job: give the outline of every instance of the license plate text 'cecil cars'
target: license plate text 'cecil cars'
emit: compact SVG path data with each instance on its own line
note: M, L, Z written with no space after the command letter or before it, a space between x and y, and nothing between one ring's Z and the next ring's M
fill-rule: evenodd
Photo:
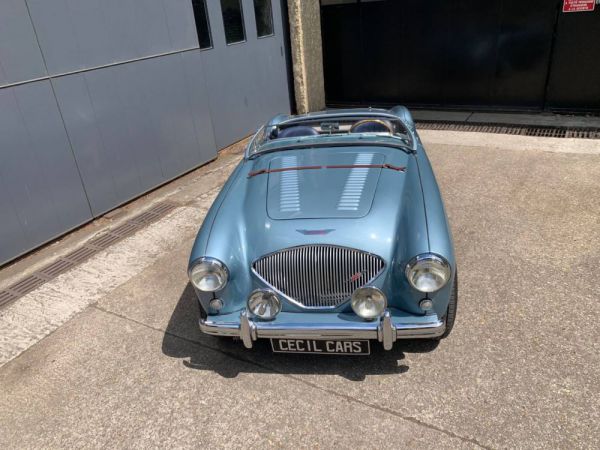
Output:
M335 340L321 340L299 339L271 339L272 348L274 352L285 353L300 353L323 354L365 355L370 355L370 346L368 340L345 340L341 341Z

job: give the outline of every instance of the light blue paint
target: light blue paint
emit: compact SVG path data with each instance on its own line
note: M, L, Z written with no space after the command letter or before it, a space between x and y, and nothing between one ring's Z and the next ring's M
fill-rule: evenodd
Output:
M252 263L263 255L289 247L310 244L331 244L366 251L380 256L386 263L385 269L371 284L383 290L387 296L389 307L415 318L424 316L417 303L426 296L410 287L404 273L407 262L418 254L433 252L447 259L452 267L452 281L457 270L450 233L438 187L432 170L409 113L404 107L390 110L343 110L341 114L390 116L403 121L409 134L407 143L398 144L398 139L393 137L347 135L336 137L311 137L312 146L305 148L292 148L284 142L272 141L259 149L269 151L252 156L250 149L215 201L199 232L190 257L190 265L202 255L217 258L227 265L231 275L227 286L216 294L226 303L220 315L230 319L245 307L247 297L252 290L268 287L251 272ZM294 320L310 321L327 314L353 314L348 301L328 313L308 311L283 298L283 313L305 313L293 315ZM434 312L441 317L445 316L453 283L449 282L443 289L429 296L434 302ZM327 165L349 165L353 164L385 164L406 169L401 171L384 168L326 168ZM315 166L302 170L266 173L248 176L261 170L295 166ZM270 123L291 122L298 119L279 115ZM320 235L301 232L297 230L333 230ZM201 295L200 300L205 310L211 296ZM318 142L330 143L333 138L336 145L318 146ZM337 112L328 110L325 117L333 117ZM311 113L309 117L318 117L318 113ZM220 320L220 316L212 316L212 320ZM286 177L291 172L296 176Z

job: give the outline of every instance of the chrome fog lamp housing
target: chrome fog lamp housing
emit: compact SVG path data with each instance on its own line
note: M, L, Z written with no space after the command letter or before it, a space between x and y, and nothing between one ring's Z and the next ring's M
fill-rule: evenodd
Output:
M255 290L250 295L247 302L247 306L251 314L261 319L268 320L274 319L281 310L281 302L278 296L273 291L267 290Z
M419 303L419 307L424 311L429 311L433 309L433 302L431 299L425 298L427 299L422 299Z
M205 257L196 261L189 272L189 278L192 284L199 290L205 292L214 292L223 289L228 281L229 275L227 267L220 261L214 258Z
M216 312L220 312L224 305L224 303L222 299L218 298L213 298L209 303L209 307L212 311Z
M387 305L387 299L384 293L376 287L363 287L355 290L351 298L351 306L354 312L360 317L367 320L373 320L383 315Z
M449 263L443 258L434 254L421 254L412 259L406 266L405 274L411 286L418 291L425 293L431 293L439 290L446 285L450 278L451 274L451 268Z

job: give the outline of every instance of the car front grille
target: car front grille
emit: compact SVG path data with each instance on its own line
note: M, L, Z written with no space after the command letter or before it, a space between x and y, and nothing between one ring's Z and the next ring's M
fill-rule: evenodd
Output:
M286 249L264 256L254 262L253 267L254 272L268 284L295 302L307 308L333 308L343 303L350 297L354 290L366 284L378 276L383 269L385 264L382 258L364 251L331 245L306 245Z

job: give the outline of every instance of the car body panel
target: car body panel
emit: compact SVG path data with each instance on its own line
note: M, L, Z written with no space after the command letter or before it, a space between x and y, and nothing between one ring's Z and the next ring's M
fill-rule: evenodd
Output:
M263 256L283 249L310 244L326 244L361 250L380 256L385 262L384 270L369 284L380 289L387 295L389 308L402 312L399 317L422 317L427 315L419 308L419 300L430 297L435 305L433 312L439 317L445 316L456 270L456 265L450 232L443 204L434 174L407 110L393 108L409 130L413 147L406 150L378 144L367 137L362 141L343 145L296 148L285 146L278 150L253 155L248 151L225 185L209 211L199 232L191 252L189 268L200 258L207 256L218 259L227 266L230 274L228 284L216 294L197 292L202 308L209 313L213 322L225 317L229 320L245 310L247 299L252 290L270 288L252 269L253 262ZM411 288L405 275L406 265L414 256L430 252L440 255L448 261L452 270L452 280L436 293L426 295ZM282 298L282 313L296 313L293 320L309 322L330 313L331 320L345 320L354 314L348 300L327 312L308 309ZM223 309L217 314L209 308L209 301L216 296L223 300ZM358 172L355 168L326 168L330 166L355 165L359 164L374 165ZM344 110L344 114L367 114L373 110ZM279 116L270 123L295 120L289 116ZM379 167L385 164L402 170ZM311 169L294 170L309 165ZM376 110L384 115L391 111ZM349 182L353 189L345 189Z
M357 218L366 216L371 208L379 178L382 169L359 167L352 168L338 166L364 165L380 165L384 163L385 156L368 148L362 152L355 149L349 153L340 149L312 151L300 151L293 154L284 154L280 156L271 156L270 169L283 171L268 173L268 187L267 206L268 216L275 220L292 219ZM338 165L337 168L328 168L327 165ZM299 170L286 170L300 167L305 169Z
M379 172L375 194L368 214L354 218L312 218L288 220L272 220L267 213L266 202L270 174L259 175L248 178L248 174L257 170L258 161L250 160L243 165L228 191L226 202L216 202L206 220L214 219L208 243L203 253L199 244L194 245L191 261L204 255L215 257L226 264L231 274L228 284L220 294L221 299L226 299L224 312L244 308L247 294L234 298L240 292L250 292L255 289L266 287L250 271L251 263L263 255L285 248L308 244L332 244L370 252L378 255L386 261L386 270L373 284L381 288L406 281L403 272L397 268L409 262L405 255L414 255L427 252L429 247L423 201L416 161L397 149L376 148L370 150L379 153L384 152L386 159L398 165L406 165L405 172L381 169L374 169ZM404 304L410 310L416 310L416 299L408 299L395 293L405 289L398 289L388 295L390 304ZM310 190L300 196L307 202L320 203L319 192ZM286 155L300 154L306 156L306 152L320 152L324 149L286 151ZM301 310L295 305L284 302L284 310ZM356 154L365 154L369 150L363 147L356 149ZM309 233L316 230L333 230L326 234ZM279 158L278 154L272 153L264 157ZM214 207L219 207L219 214L211 214ZM336 150L345 153L350 152L352 148ZM339 309L348 309L347 304ZM204 234L202 229L199 236Z

